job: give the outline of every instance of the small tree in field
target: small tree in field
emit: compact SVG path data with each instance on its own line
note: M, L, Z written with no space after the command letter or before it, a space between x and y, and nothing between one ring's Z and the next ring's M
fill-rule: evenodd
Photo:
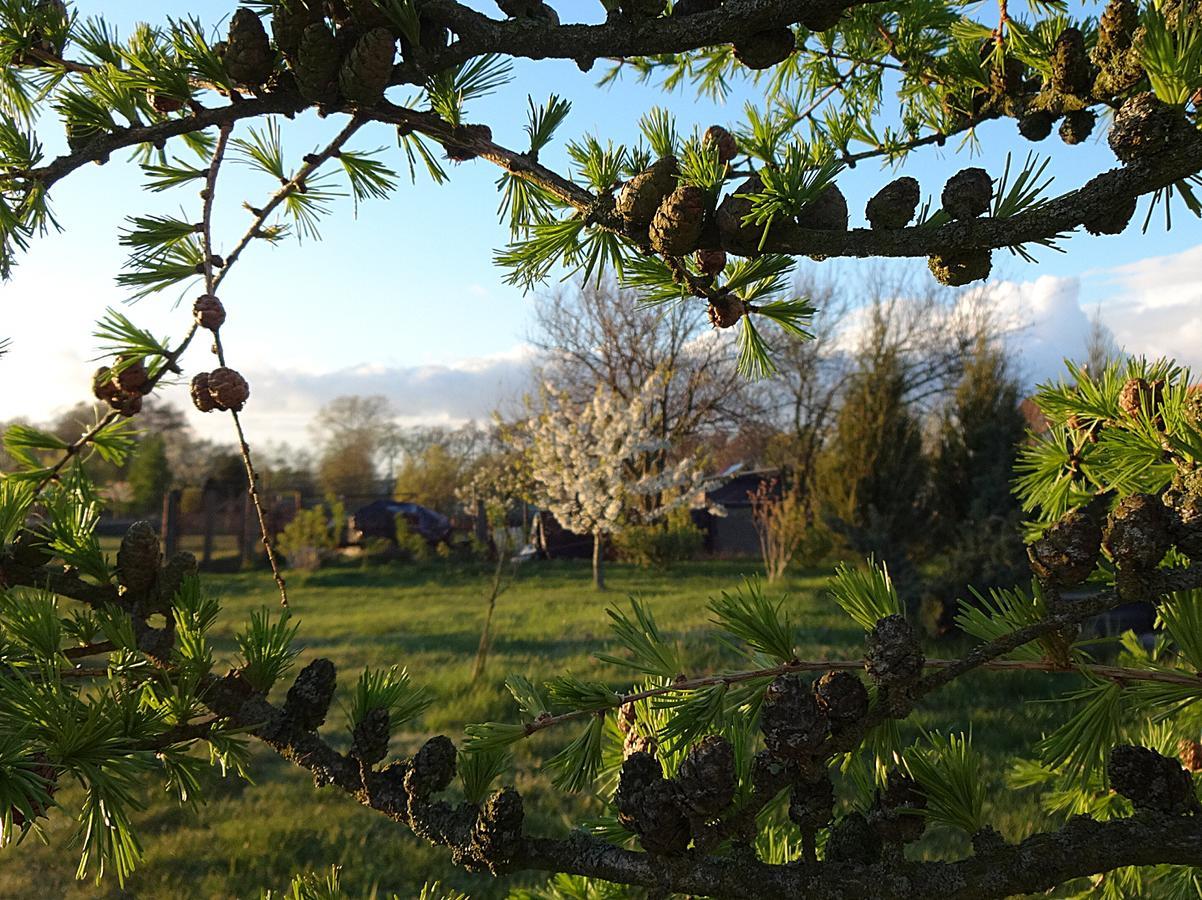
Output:
M631 523L648 523L662 518L675 508L689 504L708 487L693 456L658 466L647 466L646 461L670 449L659 435L659 427L648 405L662 385L662 376L652 375L633 398L625 399L615 392L599 386L590 402L578 406L566 395L547 390L544 410L529 420L529 455L536 499L567 529L593 536L593 582L596 589L604 589L604 559L606 539Z
M572 890L682 896L981 900L1051 892L1071 896L1197 897L1202 856L1202 720L1202 397L1171 361L1127 360L1043 386L1036 397L1050 430L1022 448L1015 468L1033 580L958 606L957 623L972 644L953 658L929 659L884 568L839 568L828 594L864 637L830 659L801 659L794 607L753 583L709 599L712 636L676 634L639 601L608 611L613 635L599 658L626 675L609 681L511 676L512 720L465 724L459 743L441 734L393 758L391 737L421 733L423 714L439 700L402 668L366 669L342 685L334 661L318 657L293 674L300 623L262 609L231 623L184 552L165 559L153 527L138 522L108 554L95 531L105 506L86 460L123 465L144 400L185 375L195 408L227 417L283 607L289 604L241 411L254 399L224 340L251 292L235 289L240 259L294 232L309 240L341 191L364 203L401 190L400 171L445 182L461 163L499 168L500 215L510 237L495 259L511 283L531 289L568 270L591 280L613 273L646 304L683 304L728 336L743 378L771 375L782 340L809 338L814 299L791 289L796 258L915 258L947 287L987 280L999 249L1025 262L1093 235L1118 234L1153 211L1175 224L1202 212L1202 7L1189 0L1109 0L1101 11L1048 0L996 5L933 0L607 0L597 4L510 0L252 0L194 4L203 18L163 16L126 34L62 0L0 0L0 276L49 228L73 226L56 201L87 170L96 184L123 185L112 169L137 165L145 191L104 190L103 201L128 211L118 283L131 299L196 288L188 324L168 340L137 324L138 306L104 312L94 331L105 361L87 385L103 409L82 435L9 426L0 498L0 838L11 854L44 817L73 817L80 872L126 879L141 860L136 807L152 784L185 805L205 795L204 766L245 776L253 741L474 871L555 873L609 881ZM688 460L655 472L618 470L642 450L645 421L601 394L581 410L555 401L536 423L546 493L566 522L599 535L688 498L698 484ZM864 440L846 404L840 412L830 505L852 539L887 557L924 524L911 506L919 439L897 389L895 360L882 358L853 375L855 402L890 441ZM950 717L939 692L962 677L1005 679L1016 675L1046 684L1057 719L1038 743L1014 749L1004 788L1037 791L1045 814L1021 825L994 818L974 736L998 723ZM548 60L722 96L735 83L748 94L724 126L653 108L610 134L556 141L571 119L570 100L544 91ZM1150 648L1128 637L1107 660L1077 633L1089 619L1135 601L1155 604L1164 635ZM510 776L514 745L548 733L519 758L583 801L558 807L578 828L536 826ZM375 479L380 434L368 429L318 468L329 485ZM934 146L982 155L924 185L910 174L873 176L872 162L910 169L914 154ZM1052 186L1045 157L1000 157L993 139L1012 131L1067 157L1071 184ZM851 167L878 180L864 209L850 209L841 185ZM1077 146L1101 128L1114 162L1087 172ZM327 134L289 156L295 117ZM325 717L341 694L350 735L332 738ZM496 93L491 110L513 109L488 125L469 116L480 97ZM301 878L293 893L338 895L335 884ZM338 308L375 325L370 297ZM505 94L520 71L541 94ZM959 837L916 844L929 825ZM339 248L334 265L355 266L357 248ZM729 664L711 651L718 643L741 651ZM263 187L227 177L235 163ZM31 392L41 378L4 375Z

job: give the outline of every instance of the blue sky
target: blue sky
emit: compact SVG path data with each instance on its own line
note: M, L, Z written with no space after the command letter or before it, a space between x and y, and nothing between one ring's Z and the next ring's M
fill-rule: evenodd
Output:
M451 183L440 187L421 176L386 202L366 203L354 217L348 200L323 226L324 242L257 247L240 262L221 292L231 318L223 332L232 365L245 372L253 383L248 422L273 437L302 442L305 423L322 400L340 393L387 393L409 420L454 420L485 413L490 403L521 386L532 299L505 284L491 257L508 235L496 218L495 168L484 161L451 166ZM0 417L46 418L87 393L86 374L96 353L90 334L92 320L126 298L112 282L124 256L116 241L124 216L152 211L195 214L198 200L189 188L158 196L141 193L137 168L117 159L105 166L89 166L58 186L52 200L65 232L40 240L0 291L0 333L15 340L4 374L39 378L44 390L0 397ZM1141 352L1186 355L1202 345L1202 234L1197 220L1181 218L1167 234L1158 217L1145 236L1134 226L1121 237L1069 239L1065 254L1043 252L1036 267L999 253L994 257L999 301L1047 320L1037 339L1048 345L1031 367L1036 378L1062 354L1075 352L1087 311L1098 305L1122 342ZM738 89L723 108L689 93L670 94L628 80L609 90L594 86L604 64L584 75L570 62L519 62L511 85L469 107L469 120L488 122L498 142L521 149L528 93L540 102L552 91L572 99L574 109L559 134L561 140L590 132L616 140L634 140L639 114L658 103L676 112L681 130L738 121L747 91ZM938 194L946 178L965 165L981 165L999 177L1008 150L1021 160L1029 150L1051 155L1055 191L1069 190L1114 162L1100 127L1086 144L1068 148L1053 137L1035 146L1018 139L1011 121L982 129L982 155L970 162L950 147L923 151L907 161L905 172L919 178L925 195ZM219 187L215 234L219 250L233 246L249 220L240 202L260 203L275 187L267 177L233 165ZM103 13L125 33L140 15L157 20L191 11L210 21L231 9L228 0L169 0L154 5L76 0L80 14ZM177 292L151 296L128 310L135 320L166 336L184 331L194 289L176 306ZM343 120L322 121L311 113L282 125L292 161L329 139ZM856 225L868 197L893 174L864 164L840 177ZM357 135L353 148L390 147L385 160L399 170L404 164L390 129L378 125ZM565 19L575 10L600 11L595 0L566 0L557 5ZM210 355L196 346L184 360L189 372L210 366ZM196 422L207 433L222 436L226 423L197 415ZM567 168L561 141L542 160L555 168ZM46 142L53 150L61 148L56 122L47 121ZM476 0L477 8L495 13L492 3Z

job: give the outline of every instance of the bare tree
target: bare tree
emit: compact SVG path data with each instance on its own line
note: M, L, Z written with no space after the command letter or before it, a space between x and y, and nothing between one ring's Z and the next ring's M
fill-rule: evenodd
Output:
M1117 343L1113 331L1104 323L1100 303L1090 317L1090 327L1085 337L1083 363L1088 373L1095 376L1102 372L1111 363L1123 359L1125 355L1122 347Z

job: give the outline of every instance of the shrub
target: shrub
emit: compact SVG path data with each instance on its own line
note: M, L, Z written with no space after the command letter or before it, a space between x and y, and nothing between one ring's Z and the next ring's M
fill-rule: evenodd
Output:
M396 518L395 531L398 556L403 560L415 562L421 562L429 560L432 554L431 548L428 542L424 537L414 530L406 518L399 514Z
M339 537L345 516L345 509L342 503L328 498L325 503L300 511L276 537L277 549L283 554L290 568L315 570L332 558L339 542Z
M682 515L675 513L664 522L645 525L634 525L626 527L615 536L615 546L620 559L646 568L664 566L674 563L692 560L700 554L704 545L704 533L687 518L687 512Z

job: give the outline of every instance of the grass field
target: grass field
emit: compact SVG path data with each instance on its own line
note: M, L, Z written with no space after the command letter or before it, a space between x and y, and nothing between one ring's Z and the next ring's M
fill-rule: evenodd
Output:
M332 569L292 578L293 609L301 624L299 665L319 655L335 660L343 689L355 681L360 666L402 664L440 697L413 732L393 739L395 754L411 753L427 735L445 733L458 740L465 722L517 719L501 681L515 671L536 680L566 671L623 686L630 681L616 669L596 662L591 654L608 646L605 607L634 592L651 605L661 627L680 640L697 672L722 664L724 654L707 630L706 600L753 571L751 562L708 562L660 572L612 566L604 595L591 590L586 563L533 563L523 569L516 585L497 602L495 647L483 682L473 687L469 675L482 621L487 572L444 565ZM194 810L179 807L159 794L148 795L141 819L145 862L122 891L110 877L101 884L74 881L77 852L66 846L73 824L62 817L52 818L46 847L34 841L2 851L0 898L198 898L257 897L262 887L283 888L293 872L342 865L344 885L356 895L415 897L424 881L439 878L477 898L504 897L510 887L539 881L526 877L500 881L451 868L443 853L334 790L316 791L299 770L256 748L252 785L212 777L207 804ZM916 718L922 725L971 730L985 754L993 821L1012 838L1031 830L1038 814L1032 798L1008 790L1002 780L1008 755L1025 750L1062 713L1052 704L1014 702L1019 698L1036 699L1050 688L1046 675L979 674L965 678L925 704ZM825 573L792 576L783 583L794 619L803 624L802 657L859 656L863 634L822 594ZM550 787L539 766L551 745L520 748L511 781L523 792L532 828L552 832L569 826L572 809ZM257 572L206 578L206 584L223 599L224 612L217 629L222 651L232 652L231 634L253 608L278 603L270 577ZM922 853L963 846L961 837L934 833L910 852ZM341 748L349 744L341 711L335 710L324 729Z

